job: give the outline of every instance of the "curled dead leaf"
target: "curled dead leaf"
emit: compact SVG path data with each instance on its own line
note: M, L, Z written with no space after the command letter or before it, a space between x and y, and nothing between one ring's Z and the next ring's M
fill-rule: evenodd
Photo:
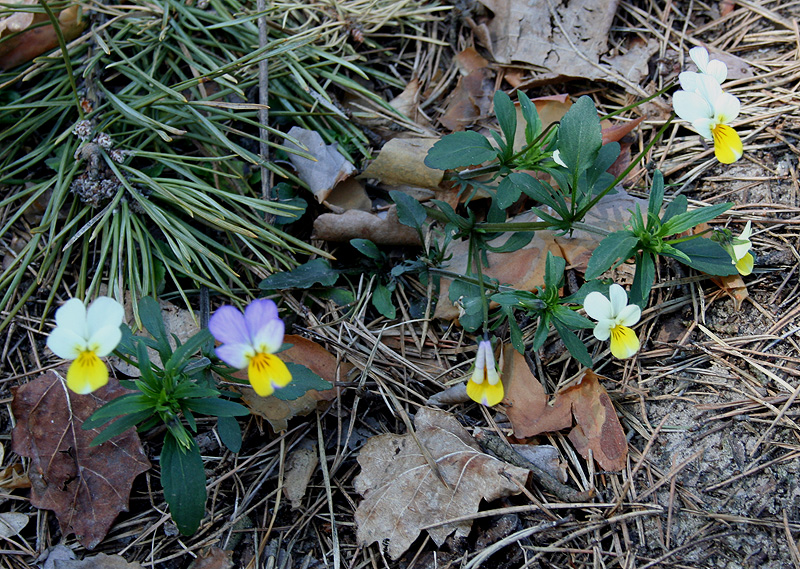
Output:
M323 214L317 217L314 222L314 234L312 238L338 242L348 241L355 238L361 238L368 239L377 244L394 245L421 245L416 229L400 224L397 217L396 208L393 204L387 211L378 214L355 210L347 211L341 214Z
M288 134L306 147L305 149L291 142L286 142L285 146L290 149L304 152L315 158L314 160L295 154L289 154L289 159L297 170L298 176L307 184L319 203L323 203L338 184L355 173L355 167L339 152L335 143L326 145L319 133L298 127L292 127Z

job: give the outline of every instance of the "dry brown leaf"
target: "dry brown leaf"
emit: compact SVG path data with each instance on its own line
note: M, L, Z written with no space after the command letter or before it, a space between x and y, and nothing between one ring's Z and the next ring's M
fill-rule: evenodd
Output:
M349 210L359 210L369 212L372 210L372 201L368 196L361 182L353 178L349 178L337 184L328 195L323 204L335 213L342 213Z
M294 400L281 400L275 397L259 397L252 388L242 386L236 387L242 394L242 401L254 414L262 417L268 421L275 432L286 430L288 426L288 421L296 416L305 416L319 409L327 408L330 402L336 398L337 392L336 388L324 391L311 390ZM304 365L323 379L333 384L337 381L337 364L339 367L341 376L346 376L352 365L344 362L338 363L336 357L320 345L304 337L295 335L286 335L283 341L293 346L279 353L283 361ZM247 380L247 370L240 370L232 375L243 380Z
M35 57L58 46L58 38L52 25L43 23L49 20L48 16L43 13L36 14L23 12L16 12L10 16L0 19L0 51L0 70L10 69L31 60ZM86 25L85 12L77 4L58 13L58 19L65 41L68 42L78 37ZM38 5L37 0L25 0L19 3L7 1L4 4L23 4Z
M647 57L640 55L621 60L618 68L611 59L607 65L599 60L608 50L608 34L617 9L618 1L586 0L572 0L563 3L533 2L526 0L479 0L495 15L488 23L497 62L504 65L527 64L542 70L533 74L533 79L525 82L527 86L579 77L595 80L613 81L638 95L642 94L637 84L647 73ZM646 49L658 50L658 42L651 42Z
M356 238L368 239L377 244L392 245L420 245L419 235L415 229L401 224L397 217L396 209L393 204L386 211L377 214L356 210L347 211L341 214L322 214L315 219L313 226L314 230L313 238L329 241L344 242Z
M292 452L287 459L284 479L285 481L283 489L284 495L289 501L293 510L299 508L305 495L307 487L318 465L319 461L317 452L313 449L307 448L299 448Z
M514 436L518 438L532 437L542 433L561 430L572 426L573 416L576 424L568 435L570 440L581 455L588 459L590 449L600 467L608 471L619 471L625 468L627 456L627 442L610 398L594 372L587 370L582 377L557 393L550 402L541 384L530 370L524 357L509 345L505 349L503 380L506 391L506 414L514 429Z
M439 118L439 122L446 128L452 131L461 131L473 124L479 117L487 116L492 107L492 99L495 87L494 80L494 72L488 66L488 62L471 47L457 54L456 61L462 74L459 78L458 82L445 103L445 113Z
M470 401L470 398L467 394L466 387L466 383L460 382L442 391L434 394L424 403L427 405L442 407L464 403Z
M323 203L336 185L354 174L356 168L337 150L337 144L326 145L319 133L298 127L292 127L288 134L306 146L306 150L291 142L286 141L285 146L293 150L303 151L317 159L313 160L294 154L289 154L289 158L296 169L299 178L306 182L319 203Z
M12 448L21 456L31 458L29 474L32 482L31 504L38 508L54 510L65 536L74 532L81 543L88 549L92 549L102 540L119 512L127 511L131 486L135 477L151 467L137 435L133 428L101 445L90 448L90 443L100 430L82 430L82 423L103 404L128 392L115 381L88 395L76 395L69 391L62 376L54 369L13 390L12 410L17 422L12 434Z
M489 501L518 493L527 480L528 471L508 464L481 451L479 446L452 414L422 407L414 418L418 442L426 447L448 485L444 485L431 470L412 435L385 434L370 438L359 454L358 460L362 470L353 483L355 490L364 497L355 512L358 543L365 546L377 541L384 544L390 557L395 560L406 551L421 532L421 528L477 512L481 499ZM438 547L455 531L458 536L467 536L471 527L470 521L438 525L427 530Z
M429 168L424 164L424 160L429 150L439 139L435 138L395 138L385 144L375 160L371 162L359 177L376 179L383 184L395 186L406 185L436 190L443 178L445 171Z
M5 512L0 514L0 539L13 537L19 534L25 527L30 519L26 514L17 512Z
M224 550L217 547L211 547L206 551L202 552L191 564L188 569L230 569L234 566L232 559L232 551Z
M69 559L57 560L55 563L55 569L144 569L140 563L136 562L129 562L119 555L108 555L101 553L94 556L84 558L83 560Z
M25 474L23 465L19 463L15 463L6 467L0 471L0 489L10 490L22 488L31 488L31 482L26 472Z

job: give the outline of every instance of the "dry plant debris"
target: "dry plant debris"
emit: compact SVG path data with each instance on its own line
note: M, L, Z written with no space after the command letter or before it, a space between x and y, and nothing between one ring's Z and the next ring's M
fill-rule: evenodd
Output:
M449 535L455 532L458 537L467 535L471 527L471 521L449 521L477 512L481 499L489 501L519 493L527 480L528 470L512 466L484 453L455 417L445 411L420 408L415 418L415 434L398 435L386 434L369 439L359 454L360 473L354 481L355 490L364 497L355 513L359 543L366 545L376 542L384 544L390 557L395 560L406 551L424 528L436 544L441 546ZM440 477L433 471L420 447L426 448L439 471Z
M93 549L104 537L119 512L127 511L132 482L139 474L149 469L150 465L135 431L131 429L109 441L95 447L89 445L99 430L82 430L82 423L103 404L127 392L117 384L111 383L88 396L77 396L67 390L63 377L55 369L14 390L12 408L17 424L13 432L13 450L31 461L30 475L32 483L31 503L36 507L55 511L64 535L74 532L86 549Z

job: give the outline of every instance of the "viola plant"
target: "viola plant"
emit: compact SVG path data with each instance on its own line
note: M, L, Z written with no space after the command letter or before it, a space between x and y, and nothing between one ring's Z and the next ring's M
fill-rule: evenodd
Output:
M87 309L83 302L76 298L69 300L56 311L56 327L48 336L47 345L57 356L72 361L67 374L67 387L74 392L80 394L87 394L107 384L109 377L108 369L101 359L111 353L118 345L122 336L120 329L124 316L124 308L116 301L108 297L98 297Z

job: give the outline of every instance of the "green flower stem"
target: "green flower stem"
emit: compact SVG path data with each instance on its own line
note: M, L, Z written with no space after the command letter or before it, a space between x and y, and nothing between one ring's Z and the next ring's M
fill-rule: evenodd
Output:
M530 143L524 146L521 150L516 153L510 158L508 162L512 163L518 158L522 156L526 153L532 148L538 145L541 140L548 135L550 131L560 125L560 121L555 121L549 125Z
M485 233L502 232L511 231L515 232L534 231L547 228L551 225L546 222L516 222L488 223L483 222L475 224L475 229Z
M632 104L619 109L604 116L599 120L606 120L624 112L635 108L647 102L664 94L676 86L678 82L673 81L656 93Z
M698 233L679 238L668 240L664 240L664 243L671 245L678 243L689 241L700 237L705 234L713 231L713 229L708 229Z
M628 174L642 159L662 136L675 117L674 112L661 128L656 135L646 146L636 159L631 161L628 167L605 189L597 195L585 206L577 213L576 218L581 220L587 213L593 207L619 183L625 178Z
M486 292L480 257L480 249L475 245L476 241L471 238L469 246L471 255L474 261L474 266L475 270L478 275L478 285L480 290L480 294L483 312L483 325L484 333L488 332L489 318L489 305Z

